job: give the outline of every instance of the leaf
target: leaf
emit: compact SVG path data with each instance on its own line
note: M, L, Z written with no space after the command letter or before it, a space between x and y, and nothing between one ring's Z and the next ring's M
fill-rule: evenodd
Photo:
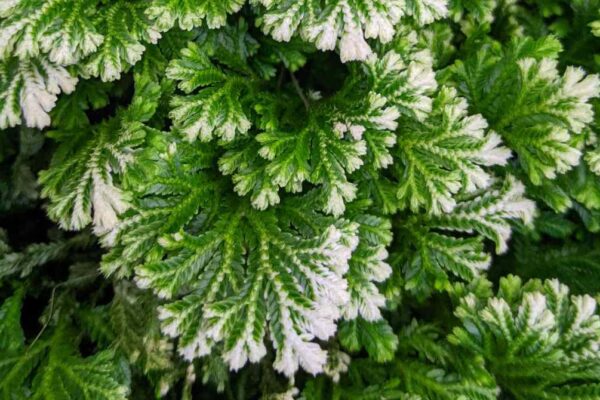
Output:
M513 177L509 175L503 182L494 189L486 191L458 205L452 213L430 217L430 226L447 231L464 232L468 233L477 232L483 236L495 242L497 253L504 253L507 249L507 241L510 236L510 226L507 221L513 219L520 219L526 224L531 224L535 211L535 203L523 197L524 193L524 186Z
M176 23L182 30L189 30L195 27L200 26L205 22L210 29L214 29L225 25L227 15L237 12L245 2L245 0L153 0L147 10L147 15L152 19L156 20L156 25L162 32L171 29Z
M14 274L18 274L21 279L31 274L34 269L50 262L66 258L70 253L75 250L89 247L93 242L93 238L88 234L82 233L71 238L58 240L53 242L31 244L20 252L7 252L4 254L0 254L0 278L5 278Z
M239 369L248 362L257 362L267 353L263 337L268 333L276 352L275 369L290 377L300 367L313 374L322 371L326 361L326 353L312 338L326 339L335 333L335 320L340 318L349 299L345 275L352 251L358 245L357 224L344 219L336 220L291 204L267 211L257 211L235 197L231 198L217 180L210 184L208 172L189 170L195 164L186 164L184 160L198 158L198 147L181 145L165 162L153 184L139 194L140 203L123 221L114 234L114 243L133 261L141 260L135 271L137 286L151 289L159 296L167 300L160 309L163 331L170 336L179 337L179 352L188 360L209 354L222 342L222 357L232 369ZM150 220L160 224L150 228Z
M387 44L394 37L394 26L398 24L404 14L413 16L419 25L427 24L448 14L445 2L426 0L411 0L405 3L400 1L362 0L351 2L347 0L333 0L326 3L316 3L309 0L304 0L291 3L280 0L257 0L266 8L259 21L264 32L270 34L275 40L288 42L296 32L305 40L314 43L319 50L334 50L338 45L342 62L366 60L373 51L365 39L373 38Z
M10 297L5 300L0 307L0 350L4 352L12 352L21 350L24 346L25 339L23 331L20 325L20 312L24 295L24 289L17 289L17 291Z
M449 340L463 349L483 356L487 365L505 390L509 392L517 399L542 399L551 396L558 398L576 398L595 397L598 388L597 378L600 367L600 360L595 350L600 334L600 318L595 313L596 302L589 295L569 297L569 288L555 280L549 280L542 284L535 281L523 286L518 277L510 276L502 279L497 297L489 298L487 303L469 295L464 298L455 313L464 326L455 328ZM527 382L537 382L533 386Z
M171 375L175 374L176 368L172 359L173 351L173 346L161 335L158 317L154 311L156 306L155 300L150 293L146 293L138 289L131 283L124 281L115 286L115 294L109 310L111 327L115 333L115 339L113 343L128 359L131 364L140 366L142 370L155 383L157 394L162 390L160 386L174 379Z
M51 347L48 357L48 362L42 370L41 374L37 377L38 382L33 399L53 399L58 395L66 399L101 400L117 400L126 399L129 392L128 383L129 379L127 365L121 360L115 359L114 353L108 350L83 359L76 357L66 357Z
M9 58L5 60L0 60L0 125L1 129L18 125L21 121L21 115L25 120L27 127L43 128L50 125L50 117L47 113L55 106L58 93L71 93L75 88L77 81L64 67L54 64L45 58L41 57L37 59L18 60L17 58Z
M456 21L463 19L467 16L482 22L491 22L494 18L494 9L497 5L496 0L451 0L449 8L452 17Z
M146 264L136 270L138 286L153 288L161 296L169 298L174 294L192 291L181 299L163 306L161 313L165 332L171 335L180 335L180 352L188 359L208 354L216 342L224 342L223 357L233 369L238 369L248 361L257 362L266 352L263 341L267 324L277 353L274 368L290 377L300 366L313 374L322 370L326 353L309 340L314 337L325 339L335 332L334 320L340 315L340 308L349 300L342 274L347 268L347 260L356 240L352 233L355 227L351 224L336 229L333 225L314 236L304 239L278 226L276 216L271 212L242 211L230 212L223 210L219 214L224 218L194 237L185 233L180 239L163 239L163 245L173 249L174 253L163 261ZM248 259L242 258L243 246L249 249Z
M218 182L212 181L206 175L185 173L175 166L180 165L193 165L197 171L209 167L212 153L208 150L205 154L186 143L179 143L172 141L164 149L162 145L150 148L148 160L156 167L156 175L150 175L150 182L139 186L140 190L147 190L150 200L154 196L169 196L157 202L142 201L124 216L121 223L101 237L104 244L112 248L103 258L101 268L106 275L116 274L121 277L130 275L134 266L145 260L161 259L164 254L164 249L156 244L161 235L175 233L184 225L194 218L199 207L210 208L219 202L220 198L214 195L220 192Z
M349 303L345 306L344 319L353 320L359 316L369 322L381 320L383 318L380 311L385 305L386 300L376 285L386 280L392 273L392 269L386 261L388 254L386 247L390 244L392 239L391 224L389 220L372 215L364 214L358 214L351 219L358 224L359 243L349 262L349 268L346 278L348 282L348 290L350 297Z
M355 352L359 351L364 347L372 360L379 362L385 362L393 359L395 351L398 346L398 339L386 321L369 322L360 317L354 320L342 323L338 334L341 344L350 351Z
M100 109L109 105L109 97L108 92L111 88L110 84L105 83L92 80L82 80L78 85L76 90L68 96L63 96L57 101L56 106L51 112L52 126L68 129L82 128L90 124L86 111Z
M424 215L411 217L407 222L399 226L399 244L397 253L392 255L392 264L400 267L406 289L421 295L429 294L431 290L448 290L451 277L467 281L472 281L490 266L491 257L484 249L483 239L488 238L496 243L496 252L501 253L507 251L507 241L511 234L511 228L509 224L510 220L520 220L527 224L531 223L535 210L535 204L524 197L524 186L509 175L503 183L498 182L487 190L468 196L458 203L452 212L435 216ZM465 237L456 237L451 234L466 233Z
M118 223L118 215L130 207L127 197L115 183L115 179L131 165L144 142L155 133L144 124L155 112L160 96L160 88L139 74L135 95L130 106L116 117L105 121L98 125L71 130L55 131L48 134L61 143L55 154L48 169L40 173L40 182L42 186L42 196L50 199L49 216L60 224L64 229L79 230L93 222L96 233L103 233L113 228Z
M93 221L95 229L101 232L111 229L118 222L118 215L128 209L128 202L124 194L113 182L113 174L118 171L122 172L131 161L135 148L143 142L146 133L142 124L133 124L122 130L118 129L118 121L113 120L96 127L91 131L55 133L55 137L62 139L62 145L55 155L49 169L40 173L40 182L43 186L42 196L50 199L51 205L48 210L50 217L58 221L63 229L76 230L81 229Z
M13 1L11 6L1 14L3 18L0 22L0 35L3 39L0 49L0 58L5 59L12 54L23 61L45 54L50 62L58 66L65 66L75 64L86 56L95 51L104 40L104 36L98 32L92 20L97 1L71 0L53 0L47 1L32 0L28 1Z
M556 58L561 45L553 38L548 37L535 41L529 38L515 39L502 51L486 46L464 61L458 61L452 68L452 79L456 84L460 93L468 99L472 110L480 113L488 120L490 127L501 135L507 145L517 153L521 165L534 185L541 185L545 181L555 179L557 175L568 171L580 163L581 151L573 144L573 136L585 130L592 121L593 113L589 100L599 96L600 81L596 75L586 75L581 68L567 67L563 75L559 74Z
M183 132L189 140L194 140L199 136L202 141L210 141L215 135L226 141L231 141L238 135L243 135L250 129L251 123L244 110L244 103L252 93L250 85L251 81L239 75L225 73L213 65L207 55L203 53L198 45L190 43L186 49L182 50L182 58L172 61L167 71L167 76L172 79L181 81L178 87L188 94L202 86L202 91L194 95L174 97L171 103L173 109L170 115L174 121L175 127Z
M434 102L432 114L422 123L411 120L401 123L403 127L400 133L395 157L400 161L395 168L399 183L397 195L400 202L400 208L410 207L411 211L417 211L422 207L430 214L450 213L456 205L455 194L459 192L471 192L488 187L491 183L492 177L483 167L498 165L505 165L510 155L510 151L500 145L500 136L492 132L486 134L487 123L480 115L468 116L466 112L467 106L466 101L456 96L456 91L452 89L442 88Z
M361 157L366 153L365 143L361 140L340 140L340 134L334 130L333 126L327 127L323 120L310 117L305 126L298 131L282 129L278 127L274 121L271 129L256 136L256 140L260 147L250 147L242 143L227 152L219 161L220 170L226 174L233 174L236 192L241 195L251 193L252 205L261 210L279 202L277 187L285 187L287 191L297 192L301 190L303 182L308 181L322 187L322 207L325 212L338 216L345 210L345 202L353 200L356 195L356 186L348 181L347 176L362 165Z
M143 42L155 44L161 35L145 15L146 3L142 1L129 1L119 0L106 7L102 7L95 17L96 26L99 31L104 33L104 39L102 43L94 53L86 59L80 71L83 77L99 77L105 82L113 81L120 78L122 72L138 62L146 48Z
M401 399L408 400L429 399L442 400L458 398L463 399L491 400L497 398L498 392L493 377L484 369L480 360L453 352L452 346L440 336L441 331L433 325L425 324L421 325L414 321L403 328L398 339L395 335L391 335L399 345L395 356L385 364L378 364L369 359L360 358L353 360L346 375L341 377L339 385L332 386L330 395L324 381L312 380L305 388L304 394L310 399L332 398L347 399ZM364 329L353 330L347 339L354 342L353 333L360 336Z
M0 374L4 377L0 383L0 395L4 399L22 398L43 399L54 399L58 396L65 399L104 400L126 400L129 393L130 375L128 365L111 350L104 350L84 359L77 354L72 329L64 319L52 329L51 335L39 339L26 347L20 325L20 311L23 292L18 291L0 306L0 332L7 333L13 337L2 335L3 339L0 343Z

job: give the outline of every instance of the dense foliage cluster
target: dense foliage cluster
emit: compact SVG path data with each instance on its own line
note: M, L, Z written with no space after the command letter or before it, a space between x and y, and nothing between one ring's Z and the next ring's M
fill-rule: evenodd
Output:
M419 400L600 400L600 224L600 9L598 0L0 0L0 399L124 400L129 399L325 400L384 399Z

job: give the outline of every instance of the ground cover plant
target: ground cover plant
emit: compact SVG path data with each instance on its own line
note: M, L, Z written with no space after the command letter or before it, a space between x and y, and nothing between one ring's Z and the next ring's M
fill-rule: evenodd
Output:
M373 399L432 400L600 400L600 166L600 0L0 0L0 399L118 400L122 399L335 400Z

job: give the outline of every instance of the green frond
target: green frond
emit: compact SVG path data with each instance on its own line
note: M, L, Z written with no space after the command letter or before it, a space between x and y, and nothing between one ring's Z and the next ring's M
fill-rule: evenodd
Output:
M4 302L0 308L0 332L3 338L0 342L0 397L4 399L27 398L49 400L54 398L93 400L126 400L129 393L130 372L127 365L113 350L107 349L85 358L78 355L71 326L63 319L52 329L52 333L26 345L20 325L23 291L18 291Z
M105 121L98 125L62 130L53 131L47 134L60 143L48 169L40 173L40 182L42 186L42 196L50 199L49 216L58 222L66 230L80 230L92 222L97 233L102 233L112 229L118 223L118 215L124 212L130 205L125 193L114 183L118 176L126 171L145 142L150 141L155 132L144 124L155 113L160 94L160 87L140 75L135 95L130 106L114 118Z
M396 274L402 273L406 288L417 293L426 294L433 290L448 290L451 276L470 282L489 267L491 259L484 247L483 239L488 239L496 243L496 253L504 253L507 249L507 241L511 234L510 220L520 220L527 224L531 222L535 211L535 204L524 197L524 186L512 176L508 176L504 181L497 183L488 189L468 196L458 202L451 212L433 216L426 215L414 216L405 223L399 226L398 245L398 252L392 255L392 265L400 267Z
M177 24L181 29L188 30L206 23L211 30L225 25L226 17L230 14L237 12L244 4L246 0L152 0L146 12L151 19L154 19L157 26L162 32L170 29Z
M456 21L460 21L469 18L479 22L492 22L494 18L493 10L497 7L498 1L496 0L451 0L449 8L451 17Z
M599 81L596 75L586 75L582 68L568 67L563 74L559 73L556 58L561 46L552 36L535 41L529 38L515 39L502 50L496 42L485 45L474 55L464 61L458 61L452 68L451 79L456 85L460 93L468 99L471 110L482 114L487 120L491 128L501 136L507 145L517 153L521 165L533 184L538 185L570 170L580 162L581 151L574 143L574 136L587 129L593 118L592 107L588 100L599 96Z
M385 362L393 359L395 351L398 346L398 339L386 321L380 321L370 322L360 317L354 320L343 322L340 326L338 335L340 342L345 349L352 352L357 352L364 348L368 353L370 358L378 362Z
M64 67L53 63L41 55L39 58L29 58L21 60L15 57L10 57L0 61L0 128L3 129L21 124L22 117L28 127L44 128L50 124L50 117L48 113L56 105L57 97L60 93L71 93L75 88L77 81Z
M467 193L486 188L492 183L492 176L483 168L495 165L505 165L510 155L510 151L500 145L500 137L494 133L486 133L487 123L480 115L468 116L466 100L456 96L455 89L442 88L433 103L431 113L425 121L421 122L412 120L400 121L401 128L395 153L395 157L399 162L393 166L399 182L397 194L401 209L409 208L416 213L421 208L434 215L451 212L456 205L455 194L462 192Z
M353 1L345 0L329 0L325 2L316 2L312 0L304 0L293 2L278 0L254 0L253 2L262 5L259 23L264 32L269 34L278 41L288 42L294 35L298 35L305 40L314 43L319 50L332 50L339 48L341 62L360 60L364 62L373 51L365 39L372 38L385 44L393 38L396 25L402 24L407 16L411 17L420 25L428 24L447 15L447 5L444 1L421 0L398 1L364 0Z
M72 230L81 229L93 221L95 230L102 232L111 229L118 222L118 215L128 209L128 202L124 193L113 182L113 175L124 170L131 161L132 154L143 141L146 135L146 131L143 125L138 123L120 129L116 119L89 130L68 132L54 132L54 138L61 140L62 146L55 154L50 168L39 175L42 186L42 196L51 199L51 205L48 211L51 218L56 219L64 229Z
M104 37L97 29L93 21L93 16L97 1L71 0L21 0L9 2L7 9L3 9L0 14L0 36L3 40L0 46L0 58L5 59L12 54L23 60L35 58L41 54L47 54L49 59L53 63L61 66L72 65L91 53L103 42Z
M304 238L280 225L274 212L259 212L246 208L217 211L222 218L216 222L206 220L201 235L181 232L159 240L169 255L163 260L144 264L136 269L136 280L139 286L153 288L158 295L167 299L184 295L178 300L165 304L161 309L164 330L168 335L180 336L179 349L186 359L209 354L216 343L223 342L223 357L233 369L238 369L248 361L257 362L266 352L263 342L267 325L270 338L278 352L274 367L287 375L292 375L299 365L313 373L320 371L325 361L325 352L309 340L313 337L324 339L334 333L335 327L331 320L336 318L347 301L346 282L342 279L352 247L356 246L355 225L340 220L338 229L324 221L319 224L317 236Z
M322 379L313 381L305 387L303 394L306 399L324 399L331 398L348 400L369 399L399 399L406 400L421 399L444 400L457 399L488 400L497 399L498 392L494 379L483 367L481 360L459 356L448 342L441 337L439 329L431 325L420 325L415 320L402 330L397 339L399 345L395 357L383 365L367 359L356 359L350 364L347 374L342 377L338 385L329 385Z
M95 52L85 60L80 72L83 77L100 77L102 81L113 81L120 78L123 71L128 69L139 61L146 48L144 43L156 43L161 35L145 14L147 6L146 1L126 1L120 0L100 9L94 17L94 21L99 31L103 33L104 39Z
M455 328L450 338L451 342L484 358L487 366L496 377L500 386L517 399L546 399L550 397L560 399L571 399L594 398L598 393L597 378L600 366L597 348L600 337L600 319L595 312L596 303L591 296L569 296L569 289L555 280L548 280L543 284L537 280L523 286L518 277L510 276L501 280L498 296L484 301L467 294L455 312L464 326Z
M44 265L50 262L63 259L67 257L69 253L77 249L89 248L94 239L88 233L82 233L68 239L61 239L53 242L45 243L35 243L28 246L20 252L12 252L8 249L4 254L0 253L0 278L5 278L12 275L17 275L21 278L28 276L36 268Z
M243 135L250 129L251 123L246 115L244 104L253 93L248 78L232 73L228 73L216 67L200 47L191 42L188 47L182 51L182 59L174 60L167 70L167 76L172 79L180 81L178 87L188 94L199 88L203 88L196 94L172 98L173 109L170 115L175 123L175 127L183 132L190 141L198 137L203 141L210 141L215 135L226 141L232 141L236 135Z

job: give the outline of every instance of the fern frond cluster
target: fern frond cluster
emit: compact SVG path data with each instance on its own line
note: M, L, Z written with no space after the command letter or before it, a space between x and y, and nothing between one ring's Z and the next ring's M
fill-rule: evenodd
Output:
M598 137L600 94L600 1L594 0L3 0L0 7L0 399L236 399L571 400L600 398L600 318L595 307L600 291L600 146Z

